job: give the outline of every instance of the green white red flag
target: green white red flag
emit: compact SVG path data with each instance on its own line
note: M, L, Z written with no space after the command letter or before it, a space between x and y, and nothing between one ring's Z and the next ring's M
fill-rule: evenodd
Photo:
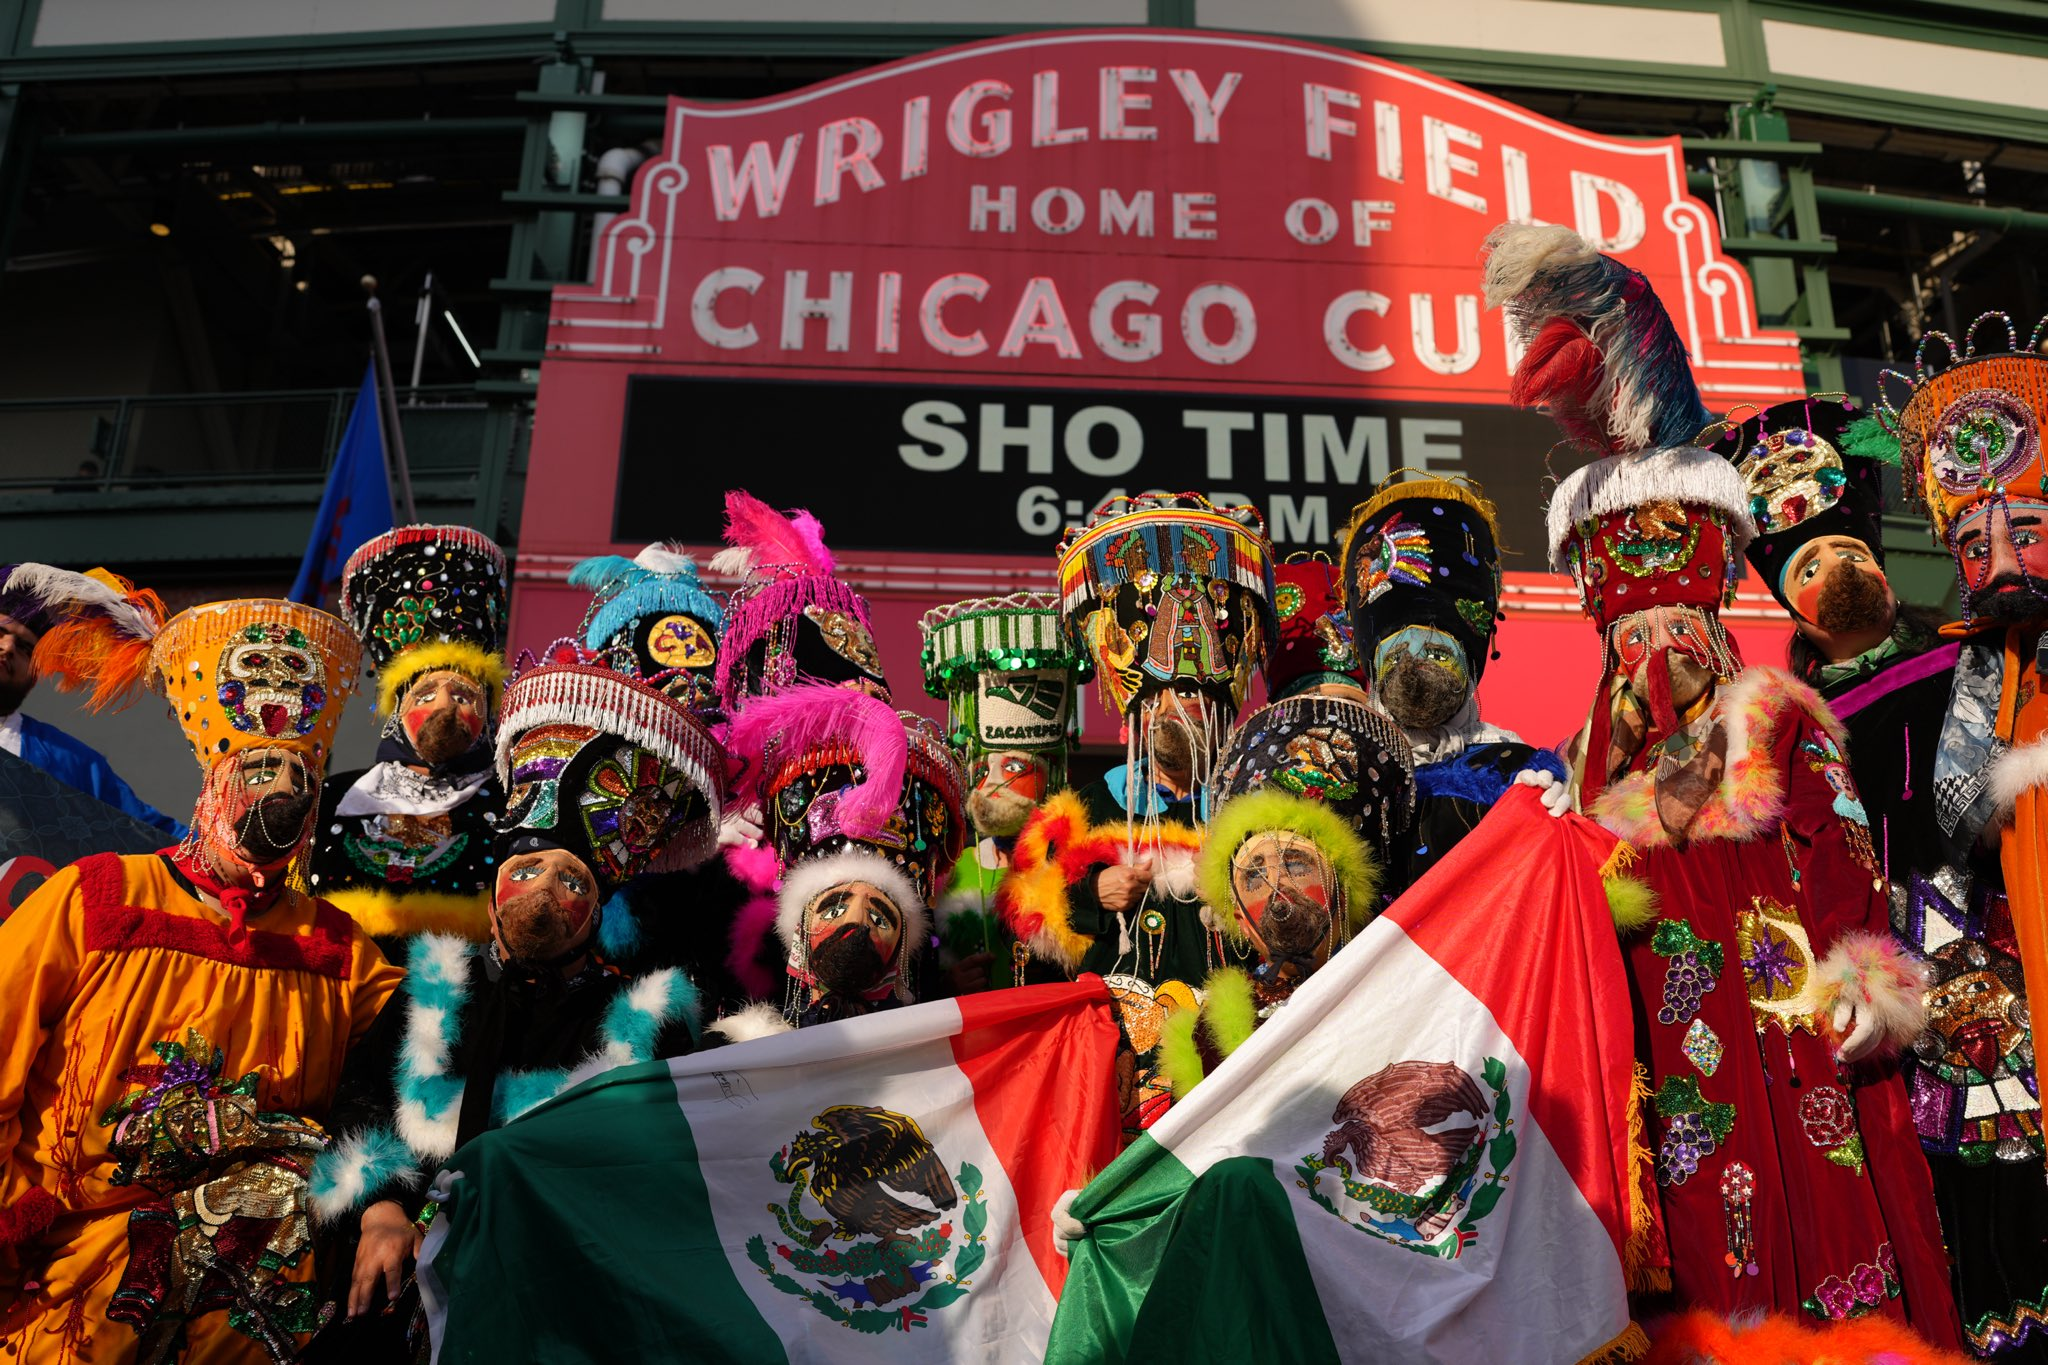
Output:
M1601 877L1616 841L1586 819L1548 817L1531 789L1514 788L1450 855L1312 978L1245 1043L1075 1199L1070 1212L1083 1224L1048 1351L1056 1363L1188 1359L1370 1362L1627 1359L1647 1346L1629 1316L1622 1269L1631 1207L1629 1112L1634 1063L1628 987Z
M423 1250L420 1279L438 1362L599 1361L686 1359L879 1361L1032 1360L1042 1357L1068 1264L1053 1244L1053 1205L1116 1156L1119 1123L1113 1067L1117 1036L1107 989L1093 976L1073 985L1028 987L917 1006L611 1072L457 1151L440 1181L447 1198Z

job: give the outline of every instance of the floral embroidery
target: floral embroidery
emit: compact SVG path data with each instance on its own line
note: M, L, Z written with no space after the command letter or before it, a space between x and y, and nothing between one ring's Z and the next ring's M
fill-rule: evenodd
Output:
M1654 1096L1658 1114L1668 1122L1658 1156L1657 1173L1660 1185L1680 1185L1697 1172L1703 1159L1713 1154L1731 1133L1736 1117L1735 1105L1704 1100L1697 1080L1691 1077L1667 1077Z
M1864 1315L1901 1294L1901 1286L1891 1245L1887 1242L1879 1246L1874 1263L1860 1263L1845 1277L1831 1276L1824 1280L1801 1305L1816 1318L1835 1321Z
M1652 937L1651 946L1657 954L1670 959L1663 988L1663 1002L1657 1016L1660 1023L1675 1025L1692 1017L1697 1011L1704 993L1714 990L1725 960L1723 948L1719 943L1698 937L1686 922L1673 919L1661 919Z
M1808 1140L1832 1162L1860 1176L1863 1172L1864 1146L1857 1128L1854 1107L1847 1093L1835 1086L1823 1085L1809 1089L1801 1098L1798 1111L1800 1120Z

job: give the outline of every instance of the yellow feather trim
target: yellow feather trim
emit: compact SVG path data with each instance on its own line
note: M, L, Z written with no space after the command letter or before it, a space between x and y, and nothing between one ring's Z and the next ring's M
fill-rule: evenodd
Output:
M998 890L998 904L1010 928L1035 954L1052 959L1070 972L1076 969L1095 939L1073 928L1068 882L1057 860L1063 849L1053 847L1054 831L1064 831L1069 845L1088 839L1090 830L1086 807L1073 791L1062 791L1049 798L1027 822L1012 849L1011 865Z
M1176 1099L1184 1099L1204 1079L1205 1071L1196 1037L1197 1013L1189 1009L1170 1012L1163 1022L1156 1057L1157 1070L1168 1082Z
M1250 1037L1258 1025L1257 1008L1251 979L1243 970L1233 967L1221 967L1212 972L1205 983L1205 1000L1202 1012L1204 1031L1219 1054L1227 1058Z
M1625 938L1649 926L1659 912L1659 898L1654 888L1636 878L1619 874L1610 874L1602 877L1612 919L1619 935Z
M1641 1359L1650 1351L1651 1343L1643 1329L1632 1320L1621 1334L1581 1360L1578 1365L1620 1365Z
M414 680L429 672L452 671L472 680L488 689L491 710L495 713L506 681L507 669L503 656L466 641L437 640L421 643L394 656L377 675L376 714L387 716Z
M1645 1112L1653 1097L1647 1068L1639 1061L1634 1067L1627 1103L1629 1229L1623 1252L1625 1287L1632 1292L1659 1292L1671 1289L1668 1269L1649 1264L1655 1212L1646 1189L1654 1161L1645 1133Z
M422 933L450 934L476 943L490 938L489 891L467 896L422 890L401 895L386 889L355 888L336 891L319 897L350 915L364 932L373 937L411 936Z

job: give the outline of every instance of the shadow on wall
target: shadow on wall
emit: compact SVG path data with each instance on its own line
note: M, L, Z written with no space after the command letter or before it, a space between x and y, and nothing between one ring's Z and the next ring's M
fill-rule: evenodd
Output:
M74 694L64 694L47 684L39 685L22 708L25 714L57 727L101 752L143 800L180 820L187 821L199 790L200 771L180 730L167 716L164 702L148 692L124 710L91 714ZM329 765L329 772L363 768L373 761L379 727L367 697L360 693L349 700L336 741L336 755Z

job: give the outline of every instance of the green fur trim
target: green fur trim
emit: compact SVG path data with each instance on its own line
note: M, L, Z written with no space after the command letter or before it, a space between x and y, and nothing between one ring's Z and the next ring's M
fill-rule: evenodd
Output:
M1227 1058L1250 1037L1257 1025L1257 1009L1250 977L1239 968L1224 967L1212 973L1205 984L1205 1000L1202 1012L1207 1035L1219 1054Z
M1353 931L1363 927L1374 915L1381 873L1375 855L1347 821L1327 806L1280 790L1264 788L1233 797L1220 808L1210 825L1200 860L1200 889L1225 934L1241 944L1250 938L1236 912L1231 880L1231 859L1244 842L1256 833L1285 830L1311 841L1330 863L1345 896L1346 914Z
M1625 938L1642 930L1657 918L1659 907L1658 894L1648 884L1623 874L1611 874L1603 878L1611 915L1618 933Z
M1195 1035L1198 1018L1195 1011L1182 1009L1170 1013L1163 1022L1156 1054L1157 1071L1169 1083L1176 1099L1183 1099L1204 1079L1205 1069Z
M1901 446L1897 436L1885 428L1878 417L1866 414L1853 421L1845 431L1841 447L1843 453L1897 467L1901 465Z

